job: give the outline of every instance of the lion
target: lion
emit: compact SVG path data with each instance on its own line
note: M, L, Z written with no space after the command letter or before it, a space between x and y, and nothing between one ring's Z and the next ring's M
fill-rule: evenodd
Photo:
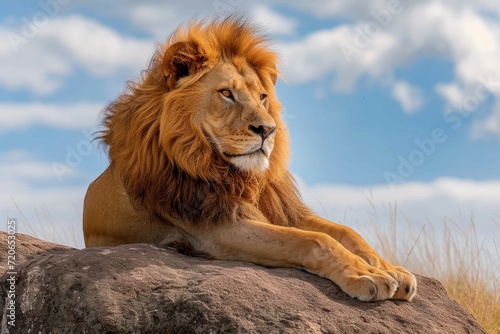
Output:
M109 246L133 243L150 243L164 247L172 246L184 253L213 259L251 262L270 267L292 267L302 269L330 280L349 296L366 302L393 299L412 301L418 287L414 275L404 268L388 263L358 234L349 227L328 221L314 214L301 200L293 178L287 167L290 155L287 128L281 117L282 110L274 87L280 74L277 68L278 56L270 47L269 39L244 18L231 16L221 19L193 21L186 26L180 26L157 51L138 82L129 82L127 90L104 110L103 129L99 137L108 150L110 165L89 187L84 200L83 227L86 247Z

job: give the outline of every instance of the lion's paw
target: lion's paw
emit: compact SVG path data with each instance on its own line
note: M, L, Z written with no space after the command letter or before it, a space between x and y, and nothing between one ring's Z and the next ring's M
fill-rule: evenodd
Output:
M398 283L398 287L393 296L392 299L411 301L416 294L417 290L417 284L415 276L410 272L404 268L399 266L391 266L391 269L385 271L392 276Z
M417 290L417 284L415 276L405 268L400 266L395 266L386 261L382 258L375 254L364 254L361 258L365 261L370 265L380 269L388 274L396 280L398 284L398 287L392 298L393 299L411 301L416 294Z
M376 301L389 299L393 297L398 287L398 282L389 274L374 267L372 267L367 272L355 275L348 275L345 284L341 285L342 290L352 297L364 301Z

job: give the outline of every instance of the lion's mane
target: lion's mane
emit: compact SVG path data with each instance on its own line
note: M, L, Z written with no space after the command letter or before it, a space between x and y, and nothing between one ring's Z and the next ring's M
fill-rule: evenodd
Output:
M108 147L111 166L120 176L133 205L147 212L151 218L168 223L173 219L179 219L195 224L234 221L243 218L257 219L285 226L293 226L307 212L298 196L291 176L287 169L289 150L287 130L281 119L281 106L275 94L274 84L278 75L276 53L270 50L265 37L243 19L233 16L225 19L208 22L201 21L193 22L186 27L181 27L158 49L138 82L129 82L126 91L105 110L101 140ZM246 61L256 72L267 92L270 101L269 112L278 124L274 149L270 158L270 167L262 174L245 173L237 170L219 156L210 145L199 126L194 120L200 106L194 105L199 88L195 89L193 84L215 65L221 59L234 62ZM178 45L189 45L181 52L175 52Z

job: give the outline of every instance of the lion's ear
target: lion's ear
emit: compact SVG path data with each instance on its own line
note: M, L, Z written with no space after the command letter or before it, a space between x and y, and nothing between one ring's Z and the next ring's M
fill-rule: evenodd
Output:
M190 42L177 42L169 47L166 51L163 60L163 72L167 80L168 85L170 89L174 88L178 79L188 76L195 73L206 66L208 60L202 49L194 43Z

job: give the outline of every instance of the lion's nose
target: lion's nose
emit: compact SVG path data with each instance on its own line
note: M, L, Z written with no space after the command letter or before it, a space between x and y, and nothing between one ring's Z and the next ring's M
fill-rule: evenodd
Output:
M267 138L275 131L276 127L275 126L269 127L271 126L267 126L261 125L257 127L252 125L249 125L248 129L252 132L261 136L264 141Z

